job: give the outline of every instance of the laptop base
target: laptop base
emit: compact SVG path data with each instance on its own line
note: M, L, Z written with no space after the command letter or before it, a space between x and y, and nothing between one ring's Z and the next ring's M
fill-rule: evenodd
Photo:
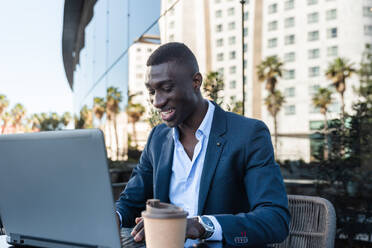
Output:
M107 247L95 245L81 244L69 242L53 240L49 239L34 237L29 236L25 235L10 233L11 234L7 236L7 241L8 243L17 247L45 247L66 248L107 248Z

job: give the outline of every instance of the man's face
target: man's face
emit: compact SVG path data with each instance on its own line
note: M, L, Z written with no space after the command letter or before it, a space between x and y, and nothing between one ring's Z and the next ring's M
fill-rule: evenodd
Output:
M192 114L197 106L198 97L197 93L200 87L197 82L193 80L193 76L187 68L174 62L168 62L148 67L146 87L147 87L150 97L150 101L153 106L158 109L165 124L170 127L175 127L185 122Z

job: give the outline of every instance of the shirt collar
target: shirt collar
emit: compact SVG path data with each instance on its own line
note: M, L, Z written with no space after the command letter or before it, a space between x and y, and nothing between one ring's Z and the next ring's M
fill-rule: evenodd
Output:
M212 102L208 100L208 109L206 115L205 115L203 120L196 132L196 134L197 136L199 132L200 133L207 137L209 137L209 136L211 129L214 114L215 106L211 103ZM172 128L173 133L173 137L175 144L179 139L179 132L178 128L174 127L175 128Z

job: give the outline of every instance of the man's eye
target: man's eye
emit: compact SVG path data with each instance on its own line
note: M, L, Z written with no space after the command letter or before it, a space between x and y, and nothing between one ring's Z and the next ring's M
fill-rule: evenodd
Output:
M172 89L172 87L167 87L163 88L165 90L163 91L170 92Z
M154 90L150 90L148 91L149 95L154 95L155 93L155 91Z

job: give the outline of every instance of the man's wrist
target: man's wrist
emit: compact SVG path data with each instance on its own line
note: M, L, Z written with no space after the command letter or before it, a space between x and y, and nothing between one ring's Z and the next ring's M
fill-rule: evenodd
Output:
M206 239L210 238L213 234L215 230L215 227L212 221L208 217L204 216L198 216L198 222L200 223L204 230L204 232L202 232L200 239Z

